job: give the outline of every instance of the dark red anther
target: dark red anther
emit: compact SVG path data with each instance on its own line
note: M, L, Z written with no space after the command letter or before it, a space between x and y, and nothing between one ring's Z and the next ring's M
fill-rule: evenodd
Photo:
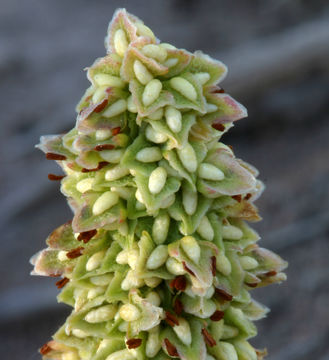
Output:
M51 160L65 160L67 159L66 156L58 154L47 152L46 155L46 159Z
M257 287L258 283L246 283L246 285L253 288Z
M101 103L97 105L93 111L97 113L98 113L104 110L104 109L108 104L108 100L106 99L104 99Z
M178 357L179 355L176 348L169 340L170 339L165 338L164 341L166 347L167 353L168 351L169 356L173 356Z
M126 346L127 344L128 349L134 349L139 347L142 343L142 339L138 338L131 338L126 341Z
M116 127L112 129L111 132L113 136L114 136L120 133L121 129L121 127Z
M185 276L181 275L179 276L178 276L170 282L170 287L177 290L178 291L184 291L186 289L187 283Z
M222 88L215 87L217 88L210 92L215 93L225 93L225 90Z
M84 241L82 242L87 243L97 234L97 230L93 229L95 230L85 231L87 232L81 232L78 236L77 240L80 241Z
M84 168L80 171L83 173L86 173L100 170L104 167L108 165L109 163L110 162L103 161L101 162L99 162L97 167L92 169L88 169Z
M231 197L233 198L233 199L240 203L242 200L242 196L240 195L235 195Z
M233 296L225 291L225 290L218 288L215 287L215 293L223 299L223 300L228 301L232 301L233 297Z
M215 321L220 321L224 316L224 312L219 310L217 310L210 316L210 320Z
M166 316L165 320L167 323L167 324L173 327L176 325L178 326L179 324L179 322L175 315L172 314L168 311L165 312Z
M56 284L55 284L58 289L60 289L64 287L69 281L69 279L65 277L64 278L56 282Z
M244 199L247 200L249 200L252 196L252 194L251 193L247 193Z
M40 349L39 351L41 355L45 355L49 353L52 349L48 344L49 343L45 343Z
M225 126L223 124L219 123L216 123L212 124L212 127L217 130L219 131L223 131L225 130Z
M180 315L183 311L184 310L182 302L177 298L176 298L174 302L173 308L174 310L177 315Z
M85 248L81 247L77 247L79 248L76 248L70 251L66 254L67 258L72 259L76 258L82 255L83 253L83 249Z
M66 175L59 175L51 174L52 173L48 174L48 179L52 181L58 181L62 180L65 176Z
M186 271L193 276L195 276L194 272L186 265L185 261L182 262L184 270Z
M95 146L94 150L96 151L111 150L115 148L116 147L112 144L102 144L104 145L99 145Z
M204 338L205 343L209 346L211 347L216 346L216 341L214 339L207 330L208 329L203 328L201 331L202 334Z
M211 267L212 275L215 276L216 276L216 258L217 257L213 256L211 258Z
M266 277L271 277L277 275L277 272L274 270L270 271L269 271L266 273L265 274Z
M231 145L226 145L232 150L233 152L233 146Z

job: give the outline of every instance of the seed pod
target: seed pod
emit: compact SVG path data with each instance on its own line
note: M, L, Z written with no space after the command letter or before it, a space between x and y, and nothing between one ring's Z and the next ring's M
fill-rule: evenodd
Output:
M161 81L157 79L154 79L150 81L145 87L142 97L143 104L146 106L150 106L159 96L162 89L162 85Z
M114 47L119 56L123 57L128 47L128 41L125 33L124 30L120 29L119 29L115 32L114 37Z
M170 207L175 201L175 194L172 194L170 195L162 201L161 206L160 204L160 209L166 209Z
M91 288L88 292L87 297L88 300L91 300L95 298L99 295L103 294L105 290L103 287L97 287L92 289Z
M97 88L92 97L92 102L95 104L99 103L100 101L106 97L106 92L107 86L104 86Z
M108 181L113 181L118 179L129 174L129 169L121 166L119 164L111 169L105 172L105 179Z
M164 111L163 112L163 108L160 108L148 115L148 118L152 120L158 120L162 119Z
M193 74L197 81L202 85L203 85L208 82L210 78L210 74L206 72L201 72Z
M150 28L141 22L136 22L135 25L137 28L137 34L139 34L141 36L145 36L150 38L153 39L155 38L155 36Z
M166 262L166 267L169 272L175 275L184 275L186 272L183 265L179 261L172 257L169 257Z
M177 133L181 131L182 125L182 117L181 112L172 106L167 106L165 112L166 121L169 128L175 133Z
M157 216L154 221L152 229L152 237L154 241L156 244L160 244L164 243L167 238L170 222L170 218L168 214L164 213Z
M179 321L179 325L175 325L173 328L174 331L178 337L184 344L188 346L191 344L192 340L191 330L189 325L188 321L183 318L180 317L178 320Z
M98 216L118 203L119 199L118 195L117 194L110 191L107 191L102 194L95 202L93 206L92 211L95 216Z
M145 85L150 82L153 78L153 76L149 71L145 65L138 60L135 60L133 66L135 75L139 82Z
M221 339L225 340L228 339L234 338L234 337L238 336L239 332L239 330L235 327L228 325L225 324L223 327L223 333L221 337Z
M254 348L245 340L238 340L233 342L239 359L244 360L257 360L258 358L257 354Z
M72 332L73 335L77 337L82 339L88 337L88 335L85 331L78 329L73 329Z
M130 199L131 195L132 195L132 191L131 190L124 187L116 187L114 186L110 188L111 191L118 194L120 197L126 200Z
M119 77L107 74L101 74L99 73L94 76L94 79L97 85L99 86L116 87L121 88L125 87L126 83Z
M145 281L144 279L146 286L147 286L151 288L154 288L158 286L162 281L162 279L157 277L148 277L150 278L145 278Z
M149 125L146 129L146 138L152 142L159 144L162 143L166 142L168 138L167 135L157 132Z
M166 60L167 54L167 53L166 49L158 45L152 44L147 44L142 48L142 52L145 56L150 57L160 62L161 63Z
M224 275L226 276L230 275L232 269L231 264L227 257L221 252L216 256L216 269Z
M182 148L177 150L178 155L183 165L188 171L192 173L196 171L198 165L196 155L193 147L188 143Z
M120 114L125 111L126 111L127 107L127 102L125 99L121 99L119 100L118 100L109 106L102 114L102 116L109 118L116 116Z
M222 235L224 239L236 240L240 240L243 236L243 233L240 228L237 227L232 225L223 225L222 230Z
M61 360L79 360L79 355L76 353L72 351L68 351L70 352L63 353Z
M197 98L197 93L195 89L191 83L185 79L181 77L175 77L171 79L170 80L170 85L177 91L185 97L194 102Z
M145 349L146 355L150 359L156 356L156 355L160 350L161 349L160 332L159 326L157 326L152 329L148 331L148 336Z
M148 147L141 150L137 153L136 158L138 161L145 162L153 162L158 161L162 159L162 153L160 149L156 146L152 147Z
M198 263L200 258L200 254L201 252L200 247L197 242L195 238L191 236L185 236L179 241L181 241L181 245L188 257L196 263Z
M112 136L112 133L110 129L98 129L100 130L96 130L95 135L96 140L101 141L102 141L106 140Z
M113 274L103 274L105 275L94 276L90 278L90 282L95 285L100 286L105 286L109 285L109 284L113 278Z
M214 231L210 222L206 215L201 220L199 227L198 225L197 231L200 235L200 236L206 240L211 241L214 239Z
M100 152L100 156L106 161L114 164L119 163L124 153L124 149L116 149L114 150L105 150ZM110 171L113 169L109 170Z
M218 108L215 104L207 103L206 105L206 109L207 113L211 113L217 111L218 109Z
M146 265L147 269L153 270L158 268L162 266L166 261L168 257L168 247L165 245L159 245L153 250L148 259Z
M138 111L136 104L134 103L132 95L130 95L127 100L127 107L128 111L132 112L133 113L137 113Z
M136 267L139 259L139 249L130 249L128 252L128 263L132 270L133 268L133 271Z
M231 343L220 341L219 344L218 344L223 354L223 358L229 360L238 360L238 356L234 347Z
M159 194L165 185L167 177L167 173L165 169L162 167L158 167L154 170L153 170L149 178L149 182L148 185L149 191L153 194Z
M117 310L116 306L112 304L108 304L110 305L105 305L98 308L89 312L85 317L84 320L90 323L97 323L112 320L116 314Z
M122 305L119 311L120 317L124 320L128 322L135 321L140 318L141 314L139 310L135 305L131 304L126 304Z
M129 270L127 274L125 279L122 281L121 286L122 290L128 291L129 290L133 288L138 288L144 285L144 280L139 276L132 270Z
M86 270L88 271L92 271L99 267L105 255L105 251L100 251L98 252L93 254L88 260L86 264Z
M207 180L218 181L223 180L225 176L223 172L220 169L213 165L208 163L203 163L199 165L198 172L199 177L200 177Z
M93 178L88 178L81 180L76 184L76 188L79 192L84 193L92 189L92 187L94 180Z
M127 349L123 349L125 350L120 350L113 353L109 355L106 359L107 360L135 360L135 357L131 351Z
M144 204L144 199L143 201L142 195L139 189L137 189L135 193L135 196L138 201L143 204Z
M154 291L151 291L146 297L146 298L152 305L156 306L160 306L161 302L161 299L158 293Z
M198 194L197 192L192 190L189 186L183 186L182 189L182 200L185 211L188 215L193 215L195 212L197 207L198 199Z
M178 58L171 58L167 60L162 64L165 66L169 68L174 66L177 65L178 61L179 61Z
M244 270L251 270L257 268L259 264L256 259L253 258L249 256L241 256L239 260L241 265Z

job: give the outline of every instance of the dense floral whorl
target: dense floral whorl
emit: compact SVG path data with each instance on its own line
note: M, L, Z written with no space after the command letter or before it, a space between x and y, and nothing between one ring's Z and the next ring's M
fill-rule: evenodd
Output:
M186 360L245 360L262 359L266 352L255 349L246 341L257 334L253 321L264 317L268 309L252 299L248 290L284 280L286 263L278 256L256 244L260 237L244 222L260 220L257 210L253 203L263 190L256 168L234 157L232 149L220 142L221 136L231 127L233 122L246 116L246 109L216 85L226 75L226 67L201 52L192 53L158 41L141 20L120 9L115 13L105 40L107 55L97 60L87 71L91 84L77 107L78 114L76 125L68 134L42 137L39 148L45 152L48 159L56 160L65 172L65 176L48 175L51 180L61 180L61 189L74 213L73 221L58 228L47 239L48 248L37 254L32 260L35 275L63 276L56 284L62 290L57 300L73 306L74 310L63 326L40 350L45 359L72 360L131 360L180 358Z

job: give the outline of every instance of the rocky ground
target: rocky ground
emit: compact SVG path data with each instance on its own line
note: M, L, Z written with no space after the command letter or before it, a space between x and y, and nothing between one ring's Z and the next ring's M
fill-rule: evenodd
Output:
M63 321L69 309L56 304L54 280L29 277L29 257L44 246L44 240L51 230L70 218L71 214L56 184L47 182L47 174L57 170L55 165L45 161L41 153L33 149L41 134L59 133L72 127L75 118L74 106L88 84L82 69L104 53L103 40L109 19L116 7L123 6L145 20L161 39L192 50L200 49L222 60L229 66L230 74L224 84L225 89L249 108L249 118L238 123L225 140L233 146L237 155L256 166L260 171L267 188L258 204L264 220L256 226L263 239L261 244L280 253L290 264L287 283L257 291L255 296L273 310L268 317L259 323L259 336L252 342L259 347L267 347L270 353L269 360L329 360L329 241L329 161L329 102L329 6L325 0L303 1L274 0L262 1L176 0L96 1L2 0L0 8L0 104L2 112L0 139L0 203L0 227L1 239L0 266L0 348L3 359L38 359L37 349Z

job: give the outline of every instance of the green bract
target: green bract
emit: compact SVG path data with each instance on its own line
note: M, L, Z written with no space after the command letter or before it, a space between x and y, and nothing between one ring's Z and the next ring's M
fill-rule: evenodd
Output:
M56 229L47 240L48 247L32 259L35 274L63 277L56 285L62 289L57 299L75 308L66 323L41 350L44 359L73 360L131 360L180 358L186 360L246 360L262 359L266 352L254 349L247 341L257 333L253 321L265 316L268 309L252 299L249 290L284 280L286 276L281 272L287 265L280 257L258 246L259 235L245 222L260 220L254 202L263 190L263 184L256 178L258 173L252 166L236 158L232 150L221 142L221 137L236 121L247 115L245 108L224 92L217 84L227 74L225 65L199 52L192 53L158 41L141 20L120 9L114 14L105 43L108 55L97 60L87 71L91 84L77 107L77 125L65 135L43 136L38 147L61 166L65 174L61 182L61 189L74 213L73 221ZM51 175L51 179L61 178Z

